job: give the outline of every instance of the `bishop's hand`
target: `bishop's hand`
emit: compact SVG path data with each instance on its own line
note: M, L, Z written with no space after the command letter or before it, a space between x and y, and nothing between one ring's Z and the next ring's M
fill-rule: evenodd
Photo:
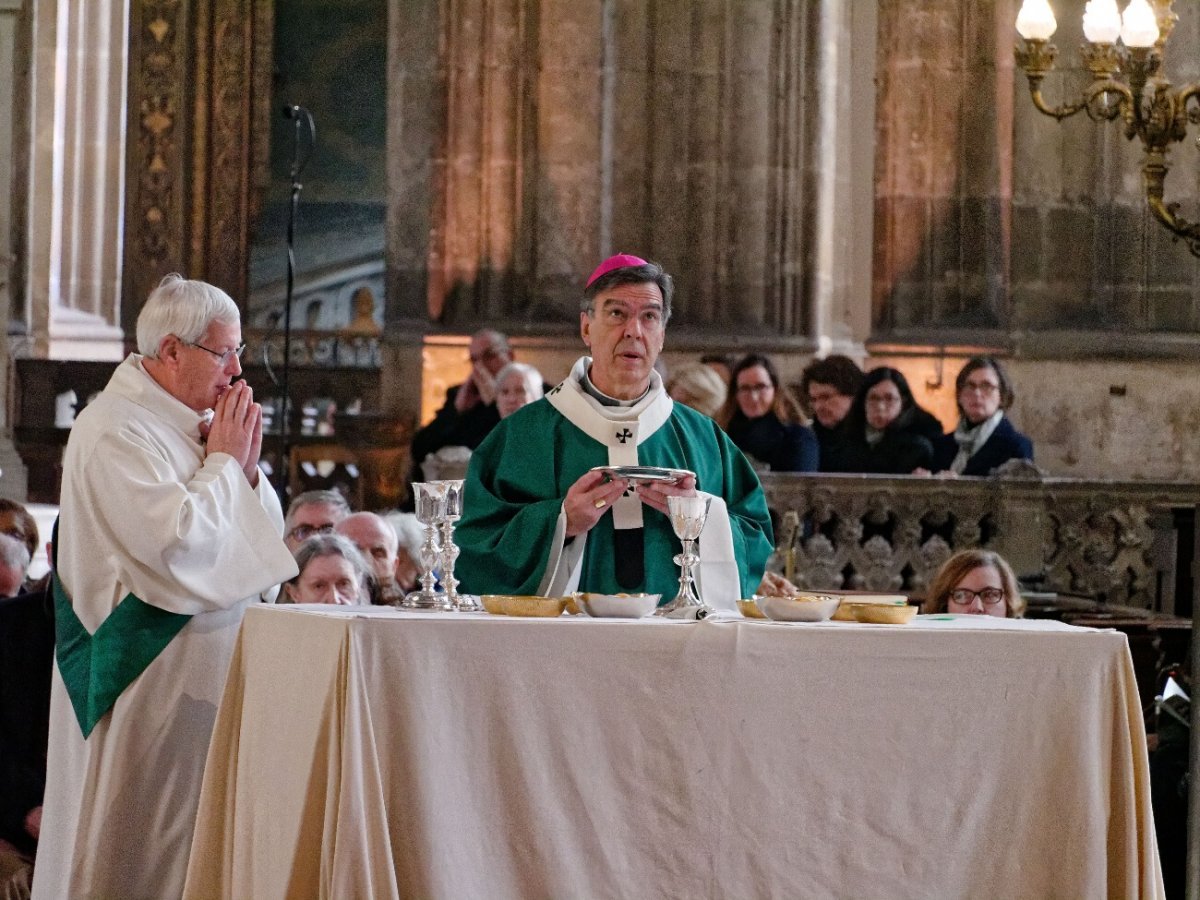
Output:
M675 482L644 482L637 485L636 492L642 502L665 515L669 515L667 504L667 496L680 496L691 497L696 496L696 481L695 476L689 474Z
M588 471L572 485L563 501L563 508L567 518L566 537L572 537L590 530L628 488L628 481L620 478L610 479L607 473Z

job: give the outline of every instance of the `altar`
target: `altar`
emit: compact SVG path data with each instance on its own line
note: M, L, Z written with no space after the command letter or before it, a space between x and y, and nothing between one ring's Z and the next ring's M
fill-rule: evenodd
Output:
M713 621L525 619L370 608L263 607L247 611L210 748L186 892L188 897L859 897L1162 897L1162 884L1151 812L1146 748L1130 656L1123 634L1046 622L922 616L909 626Z

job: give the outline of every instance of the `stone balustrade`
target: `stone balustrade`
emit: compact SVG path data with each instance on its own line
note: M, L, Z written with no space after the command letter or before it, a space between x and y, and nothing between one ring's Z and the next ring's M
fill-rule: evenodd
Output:
M921 592L947 558L960 548L983 547L1000 552L1023 580L1045 590L1163 613L1187 612L1191 600L1178 607L1177 590L1186 593L1190 584L1176 576L1194 556L1191 541L1195 508L1200 502L1200 483L1101 481L1049 477L1029 463L1011 463L991 478L930 479L908 476L765 474L762 480L770 507L778 514L776 564L802 588Z

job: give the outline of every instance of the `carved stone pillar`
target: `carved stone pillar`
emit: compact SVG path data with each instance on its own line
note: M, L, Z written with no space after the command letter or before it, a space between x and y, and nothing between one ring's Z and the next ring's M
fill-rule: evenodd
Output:
M164 274L175 271L219 285L242 305L246 296L249 228L260 199L255 172L265 173L270 95L270 64L274 3L267 0L132 0L129 30L130 63L128 128L129 132L126 270L124 321L130 329L147 294Z
M123 206L124 111L126 4L123 0L91 0L86 4L61 0L32 0L29 93L30 148L27 205L29 223L25 307L18 316L28 327L29 343L21 349L39 356L62 359L119 359L123 350L120 320L122 221L117 211Z

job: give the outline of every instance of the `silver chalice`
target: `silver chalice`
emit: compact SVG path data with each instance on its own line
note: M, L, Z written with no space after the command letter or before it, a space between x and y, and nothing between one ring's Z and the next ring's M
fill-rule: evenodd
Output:
M695 551L695 543L704 529L712 498L700 496L689 497L669 496L667 500L670 521L675 534L682 542L682 552L672 559L680 567L679 590L674 599L658 610L656 614L662 616L688 618L701 618L716 611L699 597L692 568L700 561Z
M416 517L425 530L425 541L418 554L422 572L420 579L421 589L407 595L401 603L404 608L449 610L453 607L446 593L435 590L436 578L434 571L442 556L439 534L439 527L445 515L447 492L444 482L413 483Z
M454 574L455 563L461 551L453 541L454 523L462 516L464 485L464 480L448 480L436 482L445 486L445 506L441 523L441 550L442 582L446 592L447 601L458 611L482 611L481 601L477 596L458 593L457 588L459 583Z

